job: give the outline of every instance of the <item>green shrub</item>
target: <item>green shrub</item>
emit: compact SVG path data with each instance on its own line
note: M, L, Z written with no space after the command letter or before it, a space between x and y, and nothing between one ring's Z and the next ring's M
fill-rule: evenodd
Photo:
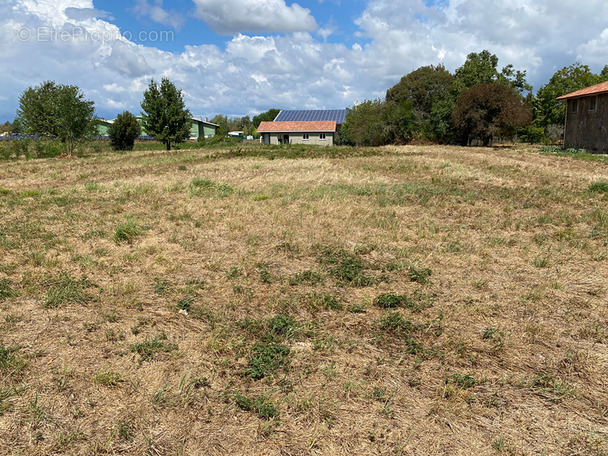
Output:
M547 139L545 133L545 129L542 127L538 127L531 124L525 127L519 131L519 139L523 142L534 144L540 144L544 143Z
M242 143L242 138L235 137L221 136L214 136L210 138L199 137L199 144L204 147L221 146L231 146L238 145Z
M52 140L40 140L35 142L35 153L38 158L53 158L61 155L64 151L64 145L60 141Z
M109 129L108 134L110 138L112 148L117 151L129 151L133 150L135 141L141 134L141 127L136 117L128 111L124 111L123 113L118 115L116 119Z
M12 150L10 150L4 143L0 143L0 159L7 160L9 160L11 158L12 154Z

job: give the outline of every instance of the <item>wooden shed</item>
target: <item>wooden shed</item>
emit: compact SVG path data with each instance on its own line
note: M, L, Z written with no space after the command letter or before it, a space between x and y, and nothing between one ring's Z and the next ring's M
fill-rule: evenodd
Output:
M564 137L564 148L584 149L604 152L608 152L608 81L556 98L566 102L566 115Z

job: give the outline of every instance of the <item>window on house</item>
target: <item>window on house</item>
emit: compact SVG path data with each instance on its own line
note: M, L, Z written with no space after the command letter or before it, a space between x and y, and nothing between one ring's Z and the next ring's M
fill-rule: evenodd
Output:
M593 112L596 111L597 107L597 97L591 97L589 101L589 111Z
M572 107L571 112L573 113L577 113L578 111L578 99L574 99L573 101L572 99Z
M309 133L304 133L303 136L303 140L309 140Z
M326 134L324 133L320 133L319 138L321 140L326 140Z

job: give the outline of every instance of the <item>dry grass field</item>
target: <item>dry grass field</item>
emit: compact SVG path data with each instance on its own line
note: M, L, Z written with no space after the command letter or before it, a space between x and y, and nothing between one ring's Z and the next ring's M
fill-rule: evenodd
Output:
M7 455L550 455L608 455L608 164L548 155L523 148L392 147L376 150L245 148L99 155L82 158L0 162L0 454Z

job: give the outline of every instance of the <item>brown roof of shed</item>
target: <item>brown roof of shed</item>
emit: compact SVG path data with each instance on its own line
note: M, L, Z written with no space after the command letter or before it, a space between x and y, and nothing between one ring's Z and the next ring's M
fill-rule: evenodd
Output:
M337 123L334 121L311 121L309 122L302 121L298 122L261 122L257 130L260 133L269 133L274 132L278 133L283 132L335 132L337 129Z
M588 96L600 94L604 93L608 93L608 81L599 84L576 91L559 97L558 96L557 100L563 100L573 98Z

